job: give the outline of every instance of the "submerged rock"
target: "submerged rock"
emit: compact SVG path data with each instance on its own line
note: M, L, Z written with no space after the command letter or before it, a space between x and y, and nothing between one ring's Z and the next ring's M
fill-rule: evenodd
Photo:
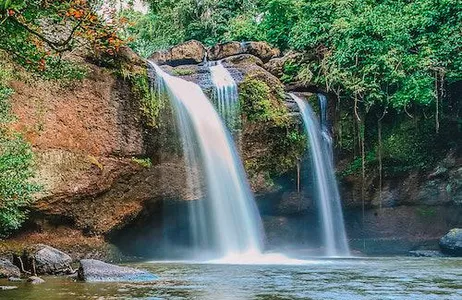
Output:
M416 257L446 257L446 255L445 255L439 251L435 250L416 250L414 251L409 251L409 256Z
M12 263L8 260L4 259L0 259L0 278L19 277L20 275L20 271L18 267L17 267Z
M149 272L128 267L124 267L110 264L97 260L91 259L84 259L80 261L80 267L78 271L78 279L87 282L141 282L152 281L158 279L157 276Z
M29 277L27 281L32 284L37 285L37 284L41 284L46 283L44 282L46 281L41 278L36 276L33 276Z
M22 282L22 279L18 277L10 277L9 276L8 281L15 282Z
M446 235L441 238L439 244L441 249L444 254L447 254L453 256L462 256L462 230L461 228L457 228L449 231Z
M11 290L19 288L16 286L0 286L0 290Z

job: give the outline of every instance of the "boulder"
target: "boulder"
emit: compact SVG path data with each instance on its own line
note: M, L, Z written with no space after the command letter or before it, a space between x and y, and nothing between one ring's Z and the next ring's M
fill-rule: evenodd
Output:
M275 76L279 78L281 78L282 77L284 72L284 68L287 63L294 62L298 62L302 60L304 56L300 53L294 52L295 51L290 51L282 57L277 57L273 58L266 63L264 67L269 72Z
M222 61L229 64L238 65L247 65L252 64L257 65L261 67L263 66L263 63L261 59L257 57L250 54L238 54L240 55L236 55L224 58Z
M440 239L439 245L441 249L441 251L445 254L453 256L462 256L462 228L455 228L457 229L452 229L444 236Z
M234 41L215 45L208 50L208 60L219 60L223 59L227 57L234 56L242 54L249 54L254 56L260 59L264 62L268 62L271 58L276 57L280 55L280 51L277 49L271 47L268 43L264 42L244 42L242 43Z
M159 278L153 274L149 272L128 267L124 267L110 264L97 260L91 259L84 259L80 261L80 267L78 271L78 279L82 281L89 282L140 282L153 281Z
M46 281L41 278L36 276L33 276L29 277L27 281L32 284L37 285L37 284L41 284L46 283L44 282Z
M21 255L15 255L14 263L18 266L22 265L27 272L28 270L32 274L37 274L42 275L47 274L51 275L67 273L72 270L71 269L72 258L67 254L57 249L47 245L41 244L36 244L25 249Z
M244 49L243 53L247 53L255 56L259 58L264 62L267 62L272 58L280 56L280 52L277 48L272 48L268 43L264 42L247 42L242 44L242 45Z
M8 260L4 259L0 259L0 278L19 277L20 275L20 269L13 264Z
M241 54L245 53L245 48L244 48L242 43L237 42L233 41L235 42L229 42L225 43L217 44L211 47L208 51L208 59L211 60L220 60L224 58Z
M50 246L39 244L36 248L37 250L34 255L36 267L37 274L54 274L67 272L72 262L72 258L67 254L61 251Z
M206 49L203 44L195 40L191 40L173 47L168 50L155 52L149 59L153 61L158 65L162 65L166 64L171 66L175 66L189 64L198 64L204 61L206 54Z

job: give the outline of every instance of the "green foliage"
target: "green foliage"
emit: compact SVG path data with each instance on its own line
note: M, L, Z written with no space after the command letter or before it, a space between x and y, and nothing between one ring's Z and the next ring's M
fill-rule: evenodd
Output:
M145 57L147 57L155 51L165 49L175 44L188 40L194 39L199 40L209 45L224 41L231 19L237 31L240 26L235 18L252 10L256 6L251 0L220 0L222 1L210 0L199 1L193 0L180 0L176 1L166 0L151 0L147 1L150 6L150 11L145 15L137 13L130 9L127 10L122 13L129 21L129 25L124 28L125 37L130 40L129 44L136 52Z
M6 84L10 80L12 75L10 71L6 66L0 70L0 237L5 237L14 230L18 229L26 218L27 208L33 201L33 194L40 188L29 181L33 176L33 154L30 145L25 142L21 136L13 133L8 129L7 125L14 118L11 114L11 106L7 98L14 92Z
M435 160L439 158L437 144L437 136L434 131L433 122L426 120L419 120L417 121L411 120L400 123L398 127L394 128L388 136L383 140L383 153L385 165L384 171L388 175L394 175L411 170L425 170L433 167Z
M265 181L270 182L271 176L276 176L292 170L305 151L306 139L301 130L290 118L283 101L284 93L279 87L270 88L266 83L258 79L250 77L246 77L239 87L239 97L242 110L246 121L253 124L259 130L263 130L263 132L253 132L254 136L267 135L272 137L277 136L277 139L265 139L266 144L265 147L271 152L264 156L247 159L245 167L251 178L264 174Z
M106 56L113 56L122 44L117 35L120 23L118 19L112 18L112 22L103 22L98 13L102 3L102 0L73 0L69 1L61 0L46 1L40 0L0 0L0 49L12 56L16 61L29 69L41 73L50 68L55 70L50 72L53 77L57 77L64 71L69 71L70 65L60 67L62 55L78 48L83 44L86 51L92 50L92 54L96 57L102 59Z
M347 168L340 173L340 177L345 177L349 176L353 174L357 174L361 171L362 167L362 159L361 157L357 157L353 159L353 160L347 167ZM375 151L371 151L365 154L365 163L366 167L370 167L372 163L373 164L376 163L376 159L377 159Z
M132 162L133 162L145 168L148 168L152 167L152 163L150 158L132 158Z
M53 80L57 80L62 83L67 84L71 83L76 80L80 80L84 79L87 75L87 70L86 68L75 63L70 61L64 60L59 59L54 57L46 58L47 67L40 75L46 79Z
M152 12L145 16L138 15L134 20L134 25L127 30L134 39L133 43L154 45L146 53L190 39L197 39L208 44L232 40L264 40L282 49L295 49L300 51L315 50L315 59L302 65L289 64L286 68L283 81L296 79L325 86L328 91L336 92L349 102L355 97L360 100L360 109L366 112L374 105L391 107L399 111L415 106L430 106L435 102L437 91L434 84L443 80L450 82L462 79L462 58L460 49L462 42L460 27L462 23L462 9L458 0L423 0L419 1L395 0L378 1L346 0L258 0L224 1L208 0L204 1L186 0L172 1L149 1Z
M184 68L176 68L172 70L171 74L175 76L186 76L194 74L196 72L192 69Z

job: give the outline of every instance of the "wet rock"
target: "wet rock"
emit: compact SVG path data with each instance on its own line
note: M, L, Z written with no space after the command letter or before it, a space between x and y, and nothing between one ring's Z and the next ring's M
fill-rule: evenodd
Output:
M32 284L36 285L46 283L44 282L46 281L41 278L36 276L33 276L29 277L27 281Z
M20 271L18 267L17 267L12 263L8 260L4 259L0 259L0 278L19 277L20 275Z
M441 251L445 254L453 256L462 256L462 229L460 228L455 228L457 229L452 229L444 236L440 239L439 245L441 249Z
M446 255L445 255L439 251L433 250L416 250L414 251L409 251L409 256L416 257L446 257Z
M175 46L166 51L160 51L153 54L149 59L153 61L158 65L162 65L166 64L171 66L175 66L189 64L198 64L205 60L204 59L206 55L206 49L203 44L196 40L192 40Z
M124 267L110 264L97 260L89 259L84 259L80 261L80 267L78 273L78 279L87 282L140 282L153 281L159 278L153 274L143 270L140 270L128 267Z
M19 288L16 286L0 286L0 290L11 290Z

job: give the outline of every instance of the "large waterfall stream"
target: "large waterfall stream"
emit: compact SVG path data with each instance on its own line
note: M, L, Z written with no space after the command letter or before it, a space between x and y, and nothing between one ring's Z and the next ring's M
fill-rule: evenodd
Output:
M242 255L257 254L261 253L263 237L261 219L254 200L240 159L231 136L211 103L198 85L170 75L156 65L152 63L156 73L159 90L167 94L173 105L182 141L187 170L190 176L194 176L192 170L198 167L202 168L205 179L205 200L198 200L190 214L194 243L204 253L209 254L204 259L238 257ZM190 178L189 184L198 189L197 178Z
M332 157L332 152L330 138L327 128L321 128L319 121L308 103L295 95L290 94L299 107L302 115L304 125L308 135L309 146L314 173L317 203L321 220L325 247L325 254L328 256L349 256L349 248L346 236L343 216L338 187L335 176ZM323 121L326 122L325 103L321 113ZM322 107L322 103L323 99L320 99Z

